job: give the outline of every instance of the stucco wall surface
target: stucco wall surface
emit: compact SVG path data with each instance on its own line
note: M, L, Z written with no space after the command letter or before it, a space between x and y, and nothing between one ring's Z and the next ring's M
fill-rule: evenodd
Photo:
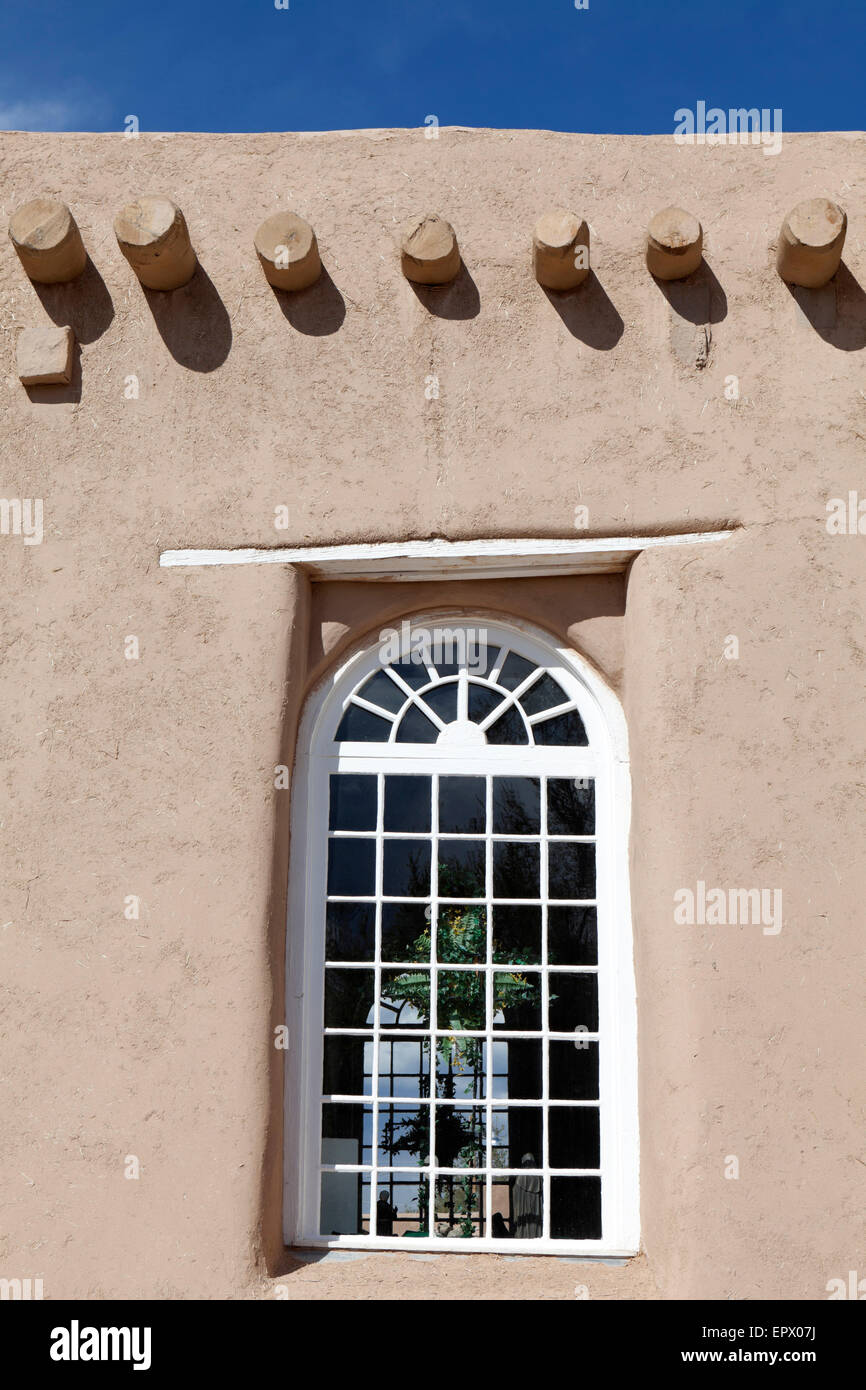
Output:
M36 291L4 238L0 244L0 496L44 500L44 542L0 535L3 909L0 915L0 1278L43 1277L46 1297L268 1297L283 1283L292 1298L572 1297L580 1284L594 1297L824 1298L827 1280L866 1270L862 902L865 873L863 536L828 534L826 502L866 487L866 135L786 135L778 156L750 147L680 148L671 139L447 130L296 135L0 135L2 214L42 192L71 205L92 259L80 282ZM402 1254L299 1264L280 1250L281 1072L270 1038L282 1011L289 793L274 790L274 766L291 762L303 694L339 654L387 620L456 603L533 620L586 655L619 693L628 717L633 779L632 884L640 1041L643 1254L621 1268L482 1256L418 1260ZM283 566L161 571L159 551L183 546L296 545L429 537L574 536L575 506L588 507L590 536L735 528L734 538L711 546L644 553L625 578L474 585L314 585ZM112 216L131 196L165 191L183 207L202 269L170 297L143 291L114 243ZM772 243L790 206L824 192L850 216L844 263L831 290L796 296L774 274ZM572 207L591 222L594 277L567 301L542 292L528 268L532 222L553 204ZM294 300L271 291L251 250L254 228L276 207L291 207L314 224L328 276ZM702 218L708 267L695 294L672 305L641 260L650 214L673 202ZM412 212L430 209L454 223L466 268L450 291L415 291L399 274L398 227ZM697 885L782 890L782 929L675 924L674 893ZM15 337L23 325L72 323L81 349L71 387L22 388L15 373ZM703 369L688 357L707 302L711 348ZM123 1177L128 1154L142 1163L138 1181ZM141 898L138 920L123 916L128 895Z

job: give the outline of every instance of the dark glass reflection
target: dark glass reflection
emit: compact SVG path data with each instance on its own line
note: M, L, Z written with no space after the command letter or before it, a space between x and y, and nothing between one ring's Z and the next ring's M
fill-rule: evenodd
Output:
M345 1173L323 1172L321 1176L320 1235L326 1237L344 1234L368 1234L370 1229L369 1220L369 1178L359 1173Z
M398 962L417 961L430 962L430 907L420 903L383 903L382 908L382 935L381 946L382 960Z
M495 972L493 978L494 1011L493 1028L515 1031L535 1031L541 1029L541 981L538 971L519 970L512 972Z
M484 833L486 822L486 786L484 777L441 776L439 780L439 833Z
M593 835L595 831L595 780L588 778L550 778L547 785L548 833L552 835Z
M510 704L505 711L486 731L487 742L492 745L525 745L529 743L529 736L523 719L516 706Z
M384 670L379 670L356 693L368 702L394 713L400 710L408 697L397 685Z
M376 1232L379 1236L396 1237L426 1235L428 1185L426 1179L413 1180L406 1175L380 1173L378 1176L376 1210Z
M468 688L468 717L470 721L479 724L483 722L503 700L503 696L501 692L484 685L480 685L470 681Z
M416 659L391 664L390 669L396 672L414 691L430 683L430 676L423 661L419 659L421 653L415 653Z
M480 1030L485 1029L486 1011L485 975L481 971L445 969L438 971L438 1027L454 1032Z
M493 832L499 834L538 834L540 830L540 782L538 778L516 777L493 777Z
M438 845L439 865L439 895L444 898L463 897L476 898L485 896L486 865L486 845L484 841L460 840L440 840Z
M430 1044L427 1038L385 1038L380 1042L378 1092L379 1096L422 1098L429 1096L430 1080Z
M431 828L431 779L425 776L405 775L385 775L384 826L385 831L428 832Z
M356 705L350 704L345 710L335 736L337 742L345 741L352 742L373 741L388 742L392 726L390 721Z
M599 1097L599 1058L597 1042L585 1040L579 1036L573 1041L550 1041L549 1046L549 1092L551 1099L572 1100L593 1100Z
M506 1109L496 1109L492 1112L493 1126L494 1166L517 1169L522 1166L522 1158L526 1152L531 1152L537 1164L541 1166L542 1140L542 1107L513 1107Z
M372 970L358 969L344 969L328 967L325 972L325 1027L363 1027L372 1021L374 997L374 975Z
M328 960L337 961L373 960L375 951L375 905L371 903L340 902L326 904L326 952Z
M377 777L373 774L350 774L340 773L331 775L329 781L329 829L334 830L350 830L354 831L375 830L377 819Z
M533 725L534 740L537 745L546 746L588 746L588 740L582 720L576 711L570 711L553 718L545 720Z
M417 968L407 970L383 969L381 973L381 994L380 998L381 1024L382 1028L419 1028L429 1026L430 1002L430 971Z
M487 955L487 911L485 906L478 902L458 905L440 905L438 912L437 935L437 953L439 962L455 964L485 963Z
M551 964L572 965L595 965L598 961L597 938L597 909L593 907L552 907L548 908L548 959Z
M368 1038L353 1036L326 1036L324 1040L323 1063L323 1094L370 1095L372 1091L371 1069L372 1065L373 1041Z
M429 841L413 840L385 840L383 848L383 893L387 896L400 896L415 897L429 895L430 886L431 847Z
M517 1099L540 1100L542 1096L542 1041L519 1039L503 1040L494 1043L494 1063L493 1096L498 1099Z
M511 1207L510 1234L514 1239L539 1239L543 1233L543 1184L541 1176L530 1171L541 1166L540 1150L527 1150L522 1155L519 1166L528 1171L509 1179Z
M378 1164L384 1167L411 1167L420 1162L426 1162L429 1154L430 1138L430 1114L429 1105L404 1105L379 1102Z
M437 1178L435 1186L434 1234L439 1237L474 1239L485 1235L485 1186L483 1180L451 1175Z
M496 898L540 898L540 848L538 844L505 841L493 843L493 893Z
M548 890L550 898L594 899L595 895L595 844L575 842L551 842L548 847Z
M572 1033L579 1028L591 1032L598 1030L597 974L551 972L549 979L550 1002L549 1013L549 1024L551 1031Z
M552 1168L598 1168L600 1158L599 1111L594 1107L564 1107L551 1105L549 1112L549 1163Z
M328 873L327 888L328 894L349 897L373 896L375 892L375 841L371 839L349 838L331 838L328 844Z
M509 691L513 691L526 680L529 675L537 669L535 664L514 652L510 652L504 664L498 680L498 684Z
M508 905L497 904L493 908L493 960L498 963L521 964L538 964L541 958L541 910L540 906Z
M435 743L438 738L439 729L422 711L418 706L413 704L402 717L396 736L396 743Z
M480 1099L486 1095L486 1072L487 1050L486 1045L481 1039L469 1038L455 1038L441 1042L437 1054L436 1096L445 1099Z
M426 693L424 699L429 708L446 724L450 723L457 718L458 687L456 682L448 682Z
M521 698L521 703L527 715L534 715L546 709L551 709L557 706L568 703L568 696L559 684L552 677L549 673L545 672L539 679L531 685Z
M553 1177L551 1181L551 1238L565 1240L600 1239L602 1234L601 1213L601 1179L597 1177L582 1178L568 1177Z
M441 1168L476 1168L486 1166L486 1112L483 1107L458 1104L437 1104L436 1109L435 1149L437 1166Z

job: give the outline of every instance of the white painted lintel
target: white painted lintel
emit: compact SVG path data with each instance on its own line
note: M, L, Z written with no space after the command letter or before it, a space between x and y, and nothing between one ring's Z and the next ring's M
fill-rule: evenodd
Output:
M735 534L731 529L681 534L635 537L572 539L496 539L465 541L432 540L283 548L207 549L167 550L160 554L160 567L194 567L259 564L290 564L302 568L312 579L386 581L456 580L594 573L598 574L622 572L643 550L723 541Z

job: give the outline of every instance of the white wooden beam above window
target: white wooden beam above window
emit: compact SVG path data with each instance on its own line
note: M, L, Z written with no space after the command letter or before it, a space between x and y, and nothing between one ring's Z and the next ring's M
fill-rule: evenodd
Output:
M442 539L288 548L204 549L167 550L160 554L161 567L198 567L224 565L289 564L301 567L313 580L394 581L456 580L621 572L644 550L687 546L723 541L734 535L732 529L658 536L573 539L499 539L452 541Z

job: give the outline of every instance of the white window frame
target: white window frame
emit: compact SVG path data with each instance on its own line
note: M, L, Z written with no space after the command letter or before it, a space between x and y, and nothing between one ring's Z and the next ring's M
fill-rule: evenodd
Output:
M628 866L630 794L627 729L620 701L584 658L531 624L451 610L411 618L412 627L485 628L489 645L514 643L521 653L549 671L577 703L590 744L584 748L471 745L394 745L386 757L381 743L342 743L335 753L333 737L349 696L379 665L379 642L371 638L328 675L308 699L300 725L293 781L286 971L290 1046L286 1075L286 1101L284 1233L288 1245L333 1249L519 1253L610 1257L636 1254L640 1240L636 1008ZM472 1238L468 1240L319 1234L320 1109L323 1037L322 1014L325 950L324 930L312 933L306 924L322 918L326 876L329 773L339 771L468 773L594 777L596 789L600 1078L602 1203L602 1239L590 1240ZM548 1230L550 1202L544 1201L544 1221ZM548 1100L546 1068L543 1101Z

